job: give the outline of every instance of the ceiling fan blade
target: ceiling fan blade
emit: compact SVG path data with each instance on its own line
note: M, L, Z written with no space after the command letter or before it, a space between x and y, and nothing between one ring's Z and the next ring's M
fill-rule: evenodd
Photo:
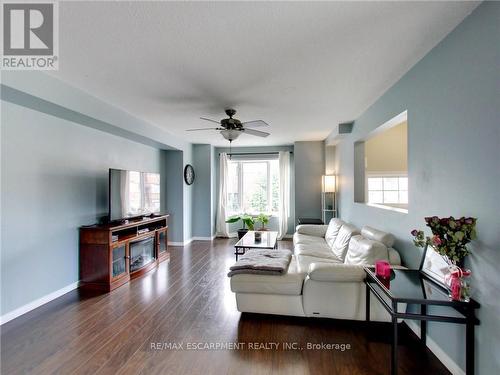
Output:
M253 121L244 122L241 124L245 127L262 127L269 126L269 124L268 124L262 120L257 120Z
M196 128L194 129L188 129L185 131L195 131L212 130L224 130L224 128Z
M268 133L252 129L248 129L244 128L242 130L246 133L252 135L262 137L266 137L270 135L270 133Z
M212 122L219 124L220 124L220 121L213 120L208 118L202 117L200 117L200 119Z

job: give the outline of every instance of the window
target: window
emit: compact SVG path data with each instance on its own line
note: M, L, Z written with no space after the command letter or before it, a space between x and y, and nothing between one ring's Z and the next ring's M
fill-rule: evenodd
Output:
M278 212L279 190L279 171L278 160L252 160L250 161L229 161L228 166L227 205L228 214L245 213L251 214L266 213L270 214Z
M360 203L373 204L380 208L384 208L403 213L408 213L408 123L407 112L404 111L373 130L365 136L354 143L354 201Z
M368 177L367 181L368 189L368 203L395 205L408 205L408 176L378 176L376 177Z

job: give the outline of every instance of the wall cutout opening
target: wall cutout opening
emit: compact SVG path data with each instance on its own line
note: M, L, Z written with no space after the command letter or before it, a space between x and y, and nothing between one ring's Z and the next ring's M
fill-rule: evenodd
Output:
M390 209L401 212L408 212L408 131L407 112L405 111L380 126L363 138L354 143L354 174L355 202L368 204L378 207Z

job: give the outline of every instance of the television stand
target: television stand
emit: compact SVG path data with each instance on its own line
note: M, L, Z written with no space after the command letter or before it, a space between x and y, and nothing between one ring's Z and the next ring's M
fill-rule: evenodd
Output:
M80 288L105 291L110 291L128 282L132 279L142 275L157 267L161 261L169 260L170 256L168 249L168 214L138 218L104 224L98 224L80 227Z

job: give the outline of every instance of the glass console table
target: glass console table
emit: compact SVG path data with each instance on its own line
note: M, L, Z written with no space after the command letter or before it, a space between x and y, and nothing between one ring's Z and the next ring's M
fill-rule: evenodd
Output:
M392 320L393 332L391 355L391 374L396 375L398 367L397 347L398 343L398 319L420 320L421 341L424 346L426 345L426 335L427 321L461 324L466 325L466 374L474 375L474 327L479 324L479 320L475 317L475 310L481 306L471 298L470 302L454 301L449 298L448 291L422 273L418 270L400 269L391 269L391 277L387 279L378 278L373 267L365 267L366 303L366 321L370 321L370 294L374 295L391 316ZM428 306L445 306L459 312L461 316L436 315L428 312ZM404 303L408 305L416 305L420 307L419 313L402 312L398 311L398 303Z

